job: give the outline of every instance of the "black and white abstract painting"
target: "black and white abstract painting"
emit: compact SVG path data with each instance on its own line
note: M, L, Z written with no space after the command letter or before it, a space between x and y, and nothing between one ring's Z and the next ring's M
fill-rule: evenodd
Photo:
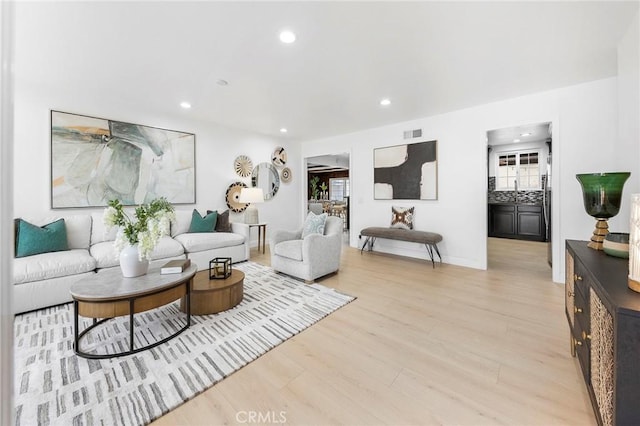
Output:
M374 149L374 199L382 199L431 200L437 200L437 140Z
M51 208L69 208L106 206L109 200L118 199L125 205L138 205L162 196L174 204L195 203L195 138L194 134L87 116L55 111L51 111Z

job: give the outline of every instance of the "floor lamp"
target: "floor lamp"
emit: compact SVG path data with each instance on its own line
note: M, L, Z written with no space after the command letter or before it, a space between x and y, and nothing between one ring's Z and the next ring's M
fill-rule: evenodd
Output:
M257 208L252 204L260 203L264 202L264 198L263 189L257 187L253 187L249 188L242 188L239 197L239 203L249 203L245 211L245 223L250 224L255 224L259 223L259 217Z

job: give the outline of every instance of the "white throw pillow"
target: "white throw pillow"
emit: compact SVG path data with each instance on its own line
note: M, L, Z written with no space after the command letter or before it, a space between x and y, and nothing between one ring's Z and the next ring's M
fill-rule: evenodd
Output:
M303 239L308 235L316 233L324 236L325 223L328 215L324 213L317 215L310 211L308 214L302 229L302 237Z

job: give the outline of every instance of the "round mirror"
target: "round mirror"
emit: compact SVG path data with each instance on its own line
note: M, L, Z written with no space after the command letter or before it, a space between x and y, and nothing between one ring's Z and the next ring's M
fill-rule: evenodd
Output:
M274 165L264 162L266 163L259 163L254 167L251 178L252 186L262 188L264 195L264 199L267 200L271 199L278 191L280 184L279 172Z

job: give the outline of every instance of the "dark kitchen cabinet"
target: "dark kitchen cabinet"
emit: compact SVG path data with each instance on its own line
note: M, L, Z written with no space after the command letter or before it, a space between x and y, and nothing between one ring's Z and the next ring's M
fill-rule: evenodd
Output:
M500 204L489 204L489 216L488 233L490 237L497 237L519 239L538 241L545 241L545 224L542 206L536 205L512 204L502 203Z

